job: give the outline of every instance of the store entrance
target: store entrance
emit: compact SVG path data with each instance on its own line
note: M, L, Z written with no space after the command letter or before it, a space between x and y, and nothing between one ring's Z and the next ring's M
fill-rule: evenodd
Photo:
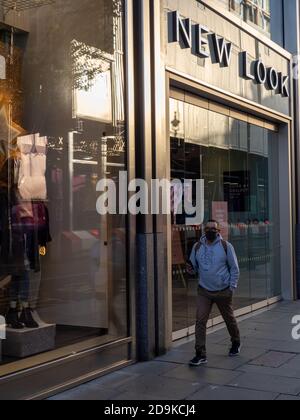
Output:
M194 333L197 297L198 279L187 274L185 266L194 245L201 238L204 220L214 219L221 223L223 239L232 243L238 256L241 273L239 289L235 299L235 309L250 308L256 304L281 295L280 258L278 162L278 143L277 132L266 128L262 125L250 124L249 119L241 114L241 119L230 118L228 109L224 112L200 100L197 106L195 97L191 98L188 94L182 94L179 101L177 93L170 101L170 122L171 178L177 185L186 183L189 187L175 187L172 191L172 269L173 291L173 327L174 339ZM179 201L192 202L194 207L201 205L204 209L202 220L192 222L185 212L178 212ZM220 316L215 307L211 319ZM200 194L196 190L200 185L203 190ZM200 181L196 188L196 179ZM198 203L200 195L202 202Z

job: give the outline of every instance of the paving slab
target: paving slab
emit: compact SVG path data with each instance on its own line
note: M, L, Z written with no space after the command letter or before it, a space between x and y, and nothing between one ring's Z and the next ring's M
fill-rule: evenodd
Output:
M154 395L156 394L150 395L151 394L145 395L144 393L130 392L123 392L125 393L120 393L112 398L109 398L109 400L118 401L165 401L169 401L171 397L164 396L166 397L163 397L159 395Z
M275 400L279 396L276 393L257 391L231 387L225 386L213 386L211 385L199 391L187 398L187 400L202 401L260 401L258 400L264 401Z
M294 338L292 336L292 325L288 324L282 327L278 327L271 330L252 330L251 332L244 334L243 335L248 338L260 339L277 340L291 342L295 342Z
M154 400L158 398L173 400L182 400L203 387L203 382L197 381L189 381L171 377L151 375L145 375L133 379L120 387L120 393L130 392L139 395L144 394L150 397Z
M97 400L99 401L108 400L113 398L120 394L118 390L114 390L97 387L95 388L90 386L82 385L80 387L73 390L67 391L51 398L48 400L59 401L70 401L74 400L85 401L93 401Z
M177 364L182 364L186 365L192 358L194 356L194 352L192 351L180 351L176 349L169 352L165 355L158 358L159 362L167 362Z
M151 375L155 372L155 375L159 376L167 372L176 368L178 364L170 363L167 361L162 362L158 360L157 361L153 361L136 364L126 368L126 374L143 375ZM187 359L186 362L190 360L191 359Z
M252 330L257 331L261 331L266 333L271 332L271 333L281 331L287 330L291 330L291 328L290 317L287 321L286 319L280 321L273 324L260 322L260 323L255 322L255 320L244 321L241 325L242 325L242 329L244 332L246 328L248 331Z
M251 390L273 392L281 394L287 394L297 396L300 394L300 379L290 378L286 378L281 376L277 376L269 375L258 373L244 373L234 380L227 384L239 388L243 388Z
M287 369L289 368L293 369L297 369L300 370L300 355L296 355L295 357L290 360L286 363L285 363L283 367Z
M231 358L227 356L223 355L210 355L209 354L207 367L220 369L227 370L237 370L252 360L251 358L245 357L243 354L239 357Z
M239 357L246 358L252 360L266 353L266 351L262 349L254 347L247 346L247 347L243 345L241 351L241 356ZM229 347L225 344L217 344L213 345L208 346L208 354L211 355L217 355L226 356L228 355Z
M300 368L299 366L296 370L295 368L287 367L284 365L282 367L274 369L269 367L257 366L249 364L245 364L245 365L239 367L238 370L246 373L263 374L280 377L293 378L300 379Z
M300 401L300 397L297 397L289 395L281 395L276 399L279 401Z
M288 362L295 358L296 356L297 355L288 353L271 351L255 359L250 362L249 363L253 365L261 366L265 367L278 368Z
M216 369L204 366L197 368L186 366L180 366L164 375L164 377L169 377L190 382L203 384L207 384L224 385L229 383L242 374L241 372L233 371L234 370Z
M294 340L289 342L289 341L274 340L258 338L249 338L247 337L243 339L242 345L243 343L243 348L252 347L263 349L267 351L275 351L291 353L300 354L300 342ZM225 342L222 343L225 344Z
M283 320L286 320L290 317L289 316L286 312L282 311L272 311L271 309L271 311L261 314L256 317L255 318L255 322L258 323L264 323L274 324L275 322L279 322ZM290 312L292 313L295 311L293 310Z

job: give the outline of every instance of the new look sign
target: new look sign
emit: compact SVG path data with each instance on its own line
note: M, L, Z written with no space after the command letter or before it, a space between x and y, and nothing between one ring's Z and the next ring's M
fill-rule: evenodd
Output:
M228 42L223 38L212 32L206 27L200 24L192 24L191 19L182 18L178 11L169 12L168 20L169 24L169 43L178 43L184 49L190 49L192 54L204 59L212 59L213 63L217 64L225 68L230 66L232 57L233 49L232 43ZM289 76L285 75L281 72L276 71L275 67L267 67L262 60L258 60L250 61L247 51L243 51L240 54L239 66L240 65L239 74L246 80L250 80L259 85L263 85L268 89L283 97L290 97L289 86Z

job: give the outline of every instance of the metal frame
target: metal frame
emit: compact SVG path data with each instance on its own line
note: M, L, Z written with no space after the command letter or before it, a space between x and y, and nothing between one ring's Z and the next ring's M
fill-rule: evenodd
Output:
M234 110L244 109L246 113L251 114L261 119L277 123L285 123L288 121L292 121L292 116L286 115L249 100L228 92L224 90L211 85L174 69L170 67L166 67L166 70L170 75L173 82L172 87L185 90L185 86L188 86L188 91L192 94L198 95L201 94L202 98L211 100Z
M132 363L136 358L136 346L135 339L136 335L135 280L136 272L135 265L136 243L136 221L134 216L128 216L127 223L128 232L127 239L128 256L127 261L128 302L128 319L127 338L108 343L101 338L83 342L76 346L78 352L74 354L74 349L61 349L27 359L28 363L24 367L13 364L5 366L5 376L0 377L0 400L5 397L11 399L24 399L20 391L20 385L26 383L24 390L24 398L29 399L42 398L49 396L100 376ZM125 0L125 28L126 72L125 76L127 131L127 164L129 179L135 179L135 120L134 105L135 101L134 84L134 57L133 34L133 0ZM126 360L113 360L112 350L118 347L123 350L127 347L127 355ZM88 362L89 358L94 361L95 371L82 371L82 365L89 366ZM50 377L57 372L57 382L54 386L50 381ZM102 366L102 360L112 360L111 365ZM78 374L77 372L76 363L78 363ZM33 380L27 380L32 376ZM19 371L14 370L15 366ZM42 388L37 389L38 385Z
M127 366L133 363L128 358L128 348L130 345L131 337L126 340L121 340L103 347L91 349L63 359L47 363L37 367L25 370L21 373L13 374L1 379L0 390L1 400L22 400L41 399L51 396L80 384L87 382L123 366ZM116 348L119 354L113 353ZM121 352L123 357L118 357ZM93 370L89 369L92 364Z
M188 93L184 92L180 93L180 91L171 89L170 93L170 97L177 100L205 109L230 117L234 119L249 123L271 131L278 132L279 128L277 124L268 122L262 119L254 117L248 113L235 110L212 100L204 99L195 95Z
M152 140L154 161L153 168L153 178L159 179L163 179L167 178L169 172L168 163L168 159L162 159L162 156L169 156L170 153L169 144L163 141L167 134L165 122L165 106L167 94L165 90L165 75L163 59L161 53L161 34L160 27L161 23L162 1L152 1L150 4L151 9L152 29L151 33L152 45L152 50L151 52L153 60L152 69L152 82L154 87L152 97L153 107L152 118L153 134ZM165 353L172 343L165 339L171 335L170 324L171 319L170 317L171 309L169 305L170 300L169 295L170 291L167 279L169 275L169 269L168 264L170 260L168 253L168 244L172 240L168 235L168 226L170 222L170 216L164 215L158 215L154 217L155 239L155 248L156 271L155 275L156 315L156 351L157 355Z
M134 76L134 58L133 13L133 0L125 0L126 15L125 18L125 50L128 54L125 54L126 60L126 81L125 85L127 117L127 160L128 180L136 179L136 164L135 160L136 156L135 139L135 99ZM133 337L130 350L130 359L135 360L136 356L136 275L136 216L129 215L127 219L127 224L128 256L127 265L128 271L127 275L129 296L128 297L128 336Z
M145 180L149 186L153 175L153 155L152 138L153 134L152 127L153 122L152 93L151 16L151 0L134 0L134 27L136 35L134 40L136 103L135 109L136 121L135 129L136 137L136 178ZM137 221L136 240L137 244L136 251L136 311L137 359L145 361L155 357L155 266L154 243L155 239L154 230L154 219L151 214L144 215L138 214Z

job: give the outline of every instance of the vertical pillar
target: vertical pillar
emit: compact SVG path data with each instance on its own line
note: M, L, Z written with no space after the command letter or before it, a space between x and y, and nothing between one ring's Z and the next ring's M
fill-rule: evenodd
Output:
M133 9L135 14L134 19L135 71L136 112L135 114L136 128L135 132L136 140L136 177L145 180L150 186L153 173L152 138L152 89L151 76L152 72L151 55L151 43L150 34L151 30L150 13L150 2L153 0L135 0ZM155 272L153 219L151 214L146 215L138 215L137 220L137 238L136 267L137 271L136 280L136 313L137 323L136 327L137 343L137 358L141 361L146 361L151 359L156 355L155 330L155 291L154 280Z
M153 105L152 109L153 145L153 174L156 179L170 179L170 147L167 135L167 126L168 118L166 114L167 104L168 99L166 94L167 90L163 51L161 33L161 19L163 15L163 3L159 0L153 0L150 2L151 10L151 24L152 62L152 101ZM170 215L161 215L154 216L154 233L155 279L156 313L156 350L158 354L164 354L172 342L172 310L171 312L172 298L171 292L172 290L171 267L168 266L170 261L168 254L170 246L170 239L168 247L168 228L171 224Z

